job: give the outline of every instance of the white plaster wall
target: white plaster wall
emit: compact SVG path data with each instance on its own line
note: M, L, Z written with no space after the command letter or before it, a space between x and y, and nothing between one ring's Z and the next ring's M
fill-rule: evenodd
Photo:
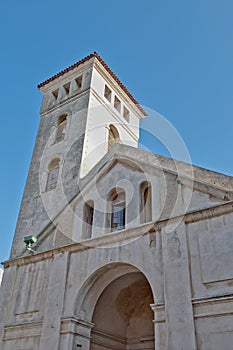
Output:
M124 123L131 126L135 126L134 132L137 137L139 137L139 120L141 119L141 115L139 115L139 111L137 111L137 107L135 105L113 79L109 80L105 78L94 68L93 70L92 77L91 85L92 89L96 92L103 101L104 104L110 108L112 112L116 113L116 116ZM112 90L111 102L109 102L104 96L105 84ZM114 107L114 99L115 95L120 99L121 103L121 111L119 114ZM130 111L130 118L129 123L123 118L123 105Z
M108 139L109 125L112 124L117 128L120 138L120 142L134 147L138 147L139 131L139 117L136 116L134 110L134 104L125 99L125 98L122 94L122 99L119 93L115 93L112 86L109 87L112 89L112 102L110 103L104 96L104 89L106 81L94 68L93 70L91 88L92 88L90 96L89 106L87 118L87 122L82 159L81 172L81 177L85 176L90 170L108 151ZM120 114L114 107L114 95L116 94L122 102ZM126 106L130 113L130 120L128 123L123 116L123 106ZM111 85L107 83L108 86Z

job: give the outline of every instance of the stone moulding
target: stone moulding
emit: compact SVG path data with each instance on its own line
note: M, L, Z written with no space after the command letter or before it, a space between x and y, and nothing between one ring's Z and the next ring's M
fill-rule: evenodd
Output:
M90 322L83 320L80 319L74 316L69 317L65 316L66 317L63 317L61 321L61 325L60 334L64 335L67 334L77 334L78 332L78 328L81 327L82 327L83 332L82 333L83 337L86 329L86 333L85 336L88 338L90 338L89 334L89 330L93 328L94 326L94 324Z
M164 302L162 303L151 304L150 306L154 313L154 318L153 323L165 323L166 321L165 304Z
M68 245L43 252L39 252L33 255L22 256L14 259L3 262L4 268L7 268L11 266L19 266L34 263L48 259L52 259L56 254L60 254L65 252L74 253L99 247L107 246L111 247L112 244L129 241L138 237L159 231L168 224L174 224L180 221L184 221L185 224L193 223L233 212L233 201L228 201L228 202L211 206L203 209L194 210L171 218L163 218L156 222L152 222L148 224L138 225L140 226L119 231L115 233L107 234L96 238L85 240L81 242L73 243Z
M195 319L199 318L212 317L220 317L224 316L233 315L233 294L229 295L222 296L222 295L205 298L192 299L193 308L194 312L194 317Z
M12 340L17 340L21 338L31 338L40 337L41 335L42 326L42 322L32 322L28 323L19 323L6 325L4 328L4 332L3 341Z

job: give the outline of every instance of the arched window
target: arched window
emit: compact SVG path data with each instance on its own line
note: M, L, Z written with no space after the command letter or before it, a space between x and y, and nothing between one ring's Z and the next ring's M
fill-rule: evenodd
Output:
M67 115L62 115L59 119L57 125L56 135L55 139L55 143L60 142L60 141L64 140L66 132L67 124Z
M85 203L83 211L83 237L86 238L91 238L92 234L93 223L94 211L94 202L92 201L87 201L89 202Z
M152 220L152 205L151 190L151 186L149 182L145 181L140 186L141 207L140 209L141 215L141 222L143 223L148 222Z
M121 189L117 188L112 191L110 195L110 224L111 232L118 230L124 229L125 227L125 191Z
M110 150L115 144L117 142L120 140L119 135L119 133L116 127L112 125L109 126L108 143L108 150Z
M48 174L46 187L46 191L49 191L56 188L59 174L59 169L60 159L58 158L54 158L50 163L48 169Z

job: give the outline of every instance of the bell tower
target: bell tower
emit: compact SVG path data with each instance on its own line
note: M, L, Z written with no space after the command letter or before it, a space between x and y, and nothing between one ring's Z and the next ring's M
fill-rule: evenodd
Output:
M38 85L39 89L43 95L40 113L40 123L19 215L10 258L20 256L24 248L23 237L29 235L39 236L48 225L77 193L79 179L84 177L113 146L117 141L134 147L138 146L140 120L146 116L145 112L125 87L96 52L90 55Z

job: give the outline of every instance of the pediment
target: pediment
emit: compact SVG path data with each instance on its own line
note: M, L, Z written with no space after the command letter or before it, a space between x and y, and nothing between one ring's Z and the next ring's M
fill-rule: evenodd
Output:
M222 181L225 180L225 175L219 173L219 181L222 185L221 188L215 179L211 177L211 171L203 169L204 172L207 171L209 176L205 178L206 174L196 177L197 170L194 166L192 171L183 168L183 164L178 169L175 169L176 163L169 159L170 166L165 167L162 162L158 163L152 162L151 159L143 159L140 157L136 157L138 149L135 149L134 159L128 155L116 154L105 162L96 172L91 172L84 179L80 181L80 188L84 188L102 182L107 183L109 180L112 187L119 181L123 180L135 183L135 179L139 181L151 181L152 178L157 178L157 183L164 192L174 191L174 189L180 186L187 192L192 192L192 203L190 208L194 209L195 205L198 208L205 206L214 204L233 199L233 191L227 188L231 188L231 184L227 181L230 177L226 176L227 185ZM202 169L198 168L199 174Z
M126 211L132 218L128 226L136 226L140 224L140 187L143 182L147 182L151 185L152 195L153 221L169 218L210 207L233 199L233 194L231 190L231 183L225 186L225 184L229 179L221 174L217 176L215 172L211 179L209 170L207 177L205 168L202 176L202 170L198 168L193 170L194 175L198 173L198 177L192 178L190 169L183 165L176 171L175 166L170 159L161 158L157 159L157 155L152 155L148 152L138 150L127 146L117 145L117 147L107 154L90 172L85 178L79 180L79 191L75 194L73 198L53 221L50 226L54 228L41 233L38 246L51 248L64 245L71 244L81 240L80 232L82 231L82 218L83 208L86 202L93 201L96 213L101 213L102 217L98 219L97 236L106 234L105 229L104 215L107 209L108 195L114 188L120 187L125 191L127 200L127 206ZM77 226L74 222L78 222Z

